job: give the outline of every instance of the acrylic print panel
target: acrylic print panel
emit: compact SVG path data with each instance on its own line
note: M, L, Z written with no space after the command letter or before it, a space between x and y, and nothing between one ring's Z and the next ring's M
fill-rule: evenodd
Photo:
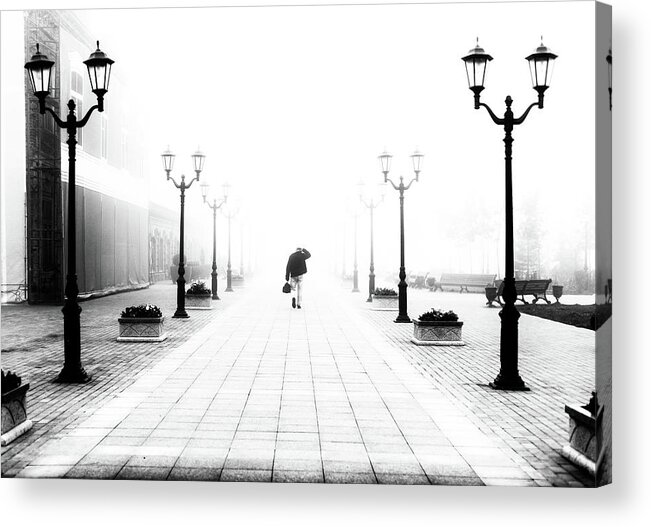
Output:
M596 385L595 356L609 357L612 286L610 260L610 111L608 105L609 8L586 2L60 10L2 12L2 261L2 477L589 487L610 482L610 369L605 359ZM44 118L24 71L45 67L54 63ZM112 66L108 91L91 92L85 60L95 67ZM532 87L527 58L555 65L552 78ZM68 132L60 126L67 116L77 124L74 162L68 161ZM138 339L120 342L118 317ZM469 86L466 65L487 72Z

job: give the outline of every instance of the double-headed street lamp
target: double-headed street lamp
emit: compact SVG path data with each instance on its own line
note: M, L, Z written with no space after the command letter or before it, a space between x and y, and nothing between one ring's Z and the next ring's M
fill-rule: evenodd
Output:
M407 313L407 289L405 265L404 220L404 192L409 189L413 182L418 181L424 155L416 150L411 156L415 176L406 186L401 175L400 182L397 186L388 176L390 169L392 155L386 152L379 156L380 161L385 183L389 182L395 190L399 191L400 211L400 265L399 276L400 280L398 285L399 293L398 303L399 305L399 313L395 321L398 323L409 323L411 320Z
M217 271L216 252L216 221L217 211L227 202L227 188L225 185L223 198L218 205L216 197L213 197L212 204L208 198L208 183L205 182L200 185L202 193L203 202L209 206L213 213L213 243L212 266L212 271L211 275L212 281L211 285L212 293L212 299L219 300L218 293Z
M181 180L179 184L170 174L173 168L175 156L168 148L162 155L164 169L166 173L168 182L170 179L180 191L180 242L178 272L177 287L177 308L172 318L190 318L185 309L185 285L186 281L184 277L185 272L184 249L184 215L185 193L186 189L190 188L195 181L199 181L200 175L205 162L205 155L198 150L192 156L193 166L196 176L188 183L185 182L185 175L181 175Z
M67 104L69 112L64 122L53 110L45 105L46 99L49 94L54 63L41 53L37 43L36 52L25 65L28 72L32 89L39 102L39 114L49 113L58 127L68 130L68 202L67 231L67 266L64 304L62 311L64 318L64 366L57 378L58 383L84 383L90 381L91 377L83 368L81 360L80 315L82 310L78 303L78 287L76 269L76 158L77 130L85 126L94 110L104 111L104 96L108 91L111 67L114 62L100 49L98 40L97 48L84 63L87 67L92 90L97 97L97 104L91 107L82 118L78 119L75 112L76 104L72 98Z
M366 302L373 302L373 294L375 290L374 243L374 210L383 202L385 197L384 192L381 195L379 199L374 195L372 193L370 197L367 201L363 195L361 185L360 183L360 192L359 197L360 201L365 207L369 209L370 215L370 255L369 278L369 282L368 287L369 295Z
M541 43L534 53L526 57L529 63L532 83L538 95L538 101L530 104L521 117L516 118L511 110L512 100L510 96L505 97L506 109L503 118L498 118L488 105L480 102L480 94L483 90L487 66L492 57L483 50L478 44L462 59L465 63L469 87L474 94L475 109L482 107L486 109L494 123L504 127L505 161L505 273L503 294L504 306L499 315L501 319L500 350L500 373L490 385L493 389L514 390L528 390L519 374L518 367L518 320L520 315L515 306L516 293L514 270L513 208L512 185L512 131L515 125L522 124L533 107L543 108L544 94L550 83L554 61L558 57Z

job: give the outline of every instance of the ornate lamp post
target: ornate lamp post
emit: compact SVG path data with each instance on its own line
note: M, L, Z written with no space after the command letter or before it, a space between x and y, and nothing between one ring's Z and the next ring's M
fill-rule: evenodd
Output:
M76 105L72 98L68 103L68 114L64 122L53 110L45 105L50 90L51 72L54 62L49 60L46 55L40 53L39 44L36 44L36 52L25 65L28 72L32 89L39 102L39 114L49 113L58 127L68 130L68 197L67 236L67 266L64 304L62 311L64 318L64 365L56 380L63 383L86 383L92 379L83 367L81 361L80 316L82 310L78 303L78 287L76 269L76 160L77 129L84 128L94 110L104 112L104 97L108 90L113 60L100 50L98 40L97 48L84 63L87 67L92 90L97 97L97 104L91 107L81 119L77 118L75 111Z
M358 226L358 212L357 209L354 213L354 258L353 281L353 287L351 292L356 293L360 292L358 285L358 257L357 244L358 238L357 234Z
M228 220L228 249L227 272L227 286L224 292L233 292L232 285L232 277L231 254L231 219L237 215L237 210L228 210L224 215Z
M223 198L218 205L216 197L213 197L212 204L208 198L208 184L204 182L200 185L202 193L203 202L209 206L213 213L213 243L212 266L211 276L212 280L211 286L212 292L212 299L219 300L218 293L217 271L216 252L216 219L217 211L227 202L226 185L224 188L224 194Z
M379 198L379 199L372 194L368 200L364 198L362 191L362 187L360 182L360 190L359 197L360 201L365 207L369 209L370 215L370 255L369 278L369 282L368 287L369 295L367 299L369 303L373 301L372 295L375 290L374 257L374 211L384 200L385 196L383 192Z
M243 280L244 274L244 224L242 220L240 223L240 269L239 273Z
M543 108L544 94L550 83L554 61L558 57L541 43L535 52L527 57L529 64L533 88L538 92L538 100L530 105L519 118L515 117L511 108L512 100L510 96L505 97L506 109L503 118L497 117L490 107L480 101L480 94L483 90L487 65L492 58L478 44L462 59L465 63L469 87L474 94L475 109L482 107L486 109L494 123L504 128L505 158L505 251L504 306L499 315L501 319L500 352L500 373L490 385L493 389L514 390L528 390L519 374L518 367L518 320L520 315L515 306L516 294L514 271L513 208L512 187L512 131L514 126L522 124L533 107Z
M190 318L185 309L185 285L186 281L184 277L185 272L184 249L184 215L185 191L190 188L195 181L199 181L201 172L205 162L205 155L198 150L192 156L193 166L196 176L188 183L185 182L185 175L181 175L181 180L179 184L170 174L173 168L175 156L168 148L162 155L164 169L166 173L168 182L170 179L176 187L180 190L180 239L179 258L177 288L177 308L172 318Z
M388 176L390 169L392 155L386 152L379 156L380 161L385 183L390 182L394 189L399 190L400 212L400 265L399 276L400 280L398 285L399 293L398 303L399 305L399 313L395 321L398 323L409 323L411 320L407 313L407 289L405 265L404 220L404 192L409 189L413 182L418 181L422 162L424 155L417 151L410 156L412 160L415 177L406 185L404 184L403 177L400 175L400 182L397 186Z

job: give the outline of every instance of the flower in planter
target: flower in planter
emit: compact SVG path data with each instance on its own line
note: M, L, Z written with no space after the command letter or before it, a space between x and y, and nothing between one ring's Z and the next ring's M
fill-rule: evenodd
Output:
M191 287L187 290L186 295L204 295L211 294L211 289L207 287L204 282L196 282L191 285Z
M458 321L458 315L451 310L447 311L438 310L433 307L431 310L424 313L419 316L418 320L422 322L442 322L447 321L454 322Z
M22 382L21 377L14 373L8 370L7 374L5 374L4 370L1 370L1 390L3 394L7 393L11 391L20 386Z
M397 296L397 292L393 289L387 288L376 288L373 294L377 296Z
M159 307L155 305L151 304L142 304L140 305L127 307L122 311L121 316L123 318L158 318L162 317L162 313Z

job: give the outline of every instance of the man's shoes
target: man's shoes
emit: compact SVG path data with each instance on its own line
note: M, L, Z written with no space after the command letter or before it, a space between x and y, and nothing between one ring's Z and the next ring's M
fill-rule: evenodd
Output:
M301 306L299 305L296 306L298 307L296 308L301 309Z
M292 308L296 308L296 300L294 296L292 299ZM299 307L300 309L300 306Z

